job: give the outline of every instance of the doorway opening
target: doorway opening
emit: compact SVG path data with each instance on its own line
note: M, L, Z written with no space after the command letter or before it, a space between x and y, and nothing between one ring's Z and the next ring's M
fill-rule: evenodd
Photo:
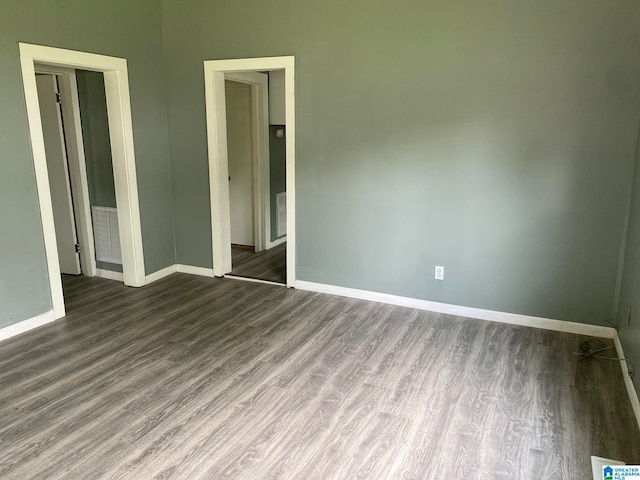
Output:
M276 118L280 112L284 113L284 71L264 73L250 72L225 74L225 99L227 134L227 152L229 174L230 218L232 261L231 276L240 277L286 284L286 232L277 211L275 198L286 195L286 163L284 130L284 119ZM270 133L275 131L281 132L277 138Z
M111 156L113 163L113 178L117 208L114 214L119 228L112 243L119 244L122 261L121 279L129 286L143 286L145 282L144 268L129 95L127 63L124 59L61 49L20 43L20 59L36 178L54 319L63 317L65 313L60 260L54 210L54 192L50 179L42 120L43 108L40 103L38 84L58 86L61 97L68 96L67 106L63 100L61 117L68 122L68 127L57 133L65 136L68 177L56 169L61 185L65 183L73 194L63 193L55 199L61 205L66 205L67 223L74 222L80 246L77 261L82 272L89 276L100 273L96 265L92 227L91 203L89 199L84 161L82 129L77 98L77 82L74 96L73 87L75 69L103 74ZM36 80L36 71L42 74L43 80ZM76 260L69 256L71 269ZM66 231L70 236L72 229L69 225ZM65 238L65 245L70 242Z
M98 276L123 282L120 238L118 234L117 210L104 87L103 73L58 68L36 65L36 80L51 197L58 256L61 275L73 275Z
M214 275L295 286L295 150L294 57L272 57L268 58L204 61L211 198L213 265Z

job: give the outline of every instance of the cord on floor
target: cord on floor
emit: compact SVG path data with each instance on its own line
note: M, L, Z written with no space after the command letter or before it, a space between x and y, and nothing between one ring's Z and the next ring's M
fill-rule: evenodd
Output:
M602 340L598 338L592 337L581 343L579 348L581 352L574 352L574 355L579 356L579 361L589 358L608 360L626 361L627 365L627 369L629 376L633 379L635 368L630 359L611 356L608 356L602 353L614 348L614 345L606 346Z

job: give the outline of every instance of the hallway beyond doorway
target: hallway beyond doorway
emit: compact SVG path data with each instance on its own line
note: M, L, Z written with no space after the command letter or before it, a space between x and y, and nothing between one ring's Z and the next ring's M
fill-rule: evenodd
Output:
M273 248L256 253L251 247L232 245L232 261L233 269L231 274L236 276L269 281L286 284L286 252L287 244L285 242Z

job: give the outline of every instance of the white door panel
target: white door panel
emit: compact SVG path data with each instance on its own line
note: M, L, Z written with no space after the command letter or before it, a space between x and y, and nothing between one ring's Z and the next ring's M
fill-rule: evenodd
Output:
M228 154L230 209L231 231L231 244L255 246L253 199L253 158L251 120L251 89L249 85L226 81L227 142Z
M54 219L56 238L61 273L70 274L81 274L79 256L75 247L77 240L69 180L67 161L60 107L56 100L58 89L55 75L37 75L36 80L37 84L49 180Z

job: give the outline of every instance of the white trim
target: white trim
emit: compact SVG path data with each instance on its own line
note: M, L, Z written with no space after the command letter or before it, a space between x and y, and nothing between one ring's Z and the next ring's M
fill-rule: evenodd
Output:
M124 281L129 286L142 286L145 282L144 263L136 175L127 64L125 59L42 46L20 43L19 47L23 83L41 217L52 304L55 318L63 317L65 313L61 279L60 275L46 160L35 77L35 63L58 67L77 68L103 72L104 76L115 183L123 261Z
M56 320L53 310L52 310L36 316L2 328L0 330L0 341L2 341L25 332L36 328Z
M223 277L228 279L239 280L249 282L265 284L278 286L280 287L285 286L283 285L285 284L272 281L265 280L246 277L231 274L227 274Z
M287 249L287 286L293 288L296 282L296 252L297 248L296 239L296 184L295 169L296 165L295 158L295 130L296 126L295 121L295 63L293 55L285 66L285 87L286 141L286 171L287 211L287 236L288 240Z
M122 272L118 272L99 268L97 268L96 271L96 276L102 278L123 282L124 278L124 274Z
M627 363L625 360L620 360L620 364L624 380L631 403L639 428L640 428L640 401L632 379L629 377ZM622 359L626 358L623 349L621 342L617 333L617 331L614 337L614 341L618 358Z
M517 325L606 338L614 338L615 332L613 328L525 315L502 312L454 305L406 297L336 286L303 281L296 281L296 288L304 290L384 303L457 316Z
M204 67L210 190L212 233L213 269L215 276L222 276L232 271L231 260L227 145L226 138L226 118L224 82L225 73L273 70L285 69L285 103L287 135L286 140L287 234L288 239L287 258L287 286L291 287L295 285L296 266L295 221L295 82L294 74L295 61L293 56L273 57L204 61Z
M145 284L145 271L136 173L130 99L129 95L128 74L126 60L122 59L121 68L104 72L104 77L112 155L115 184L124 278L124 283L129 286L139 287Z
M180 264L176 264L176 270L178 273L182 273L202 276L209 277L213 277L214 275L213 269L209 268L188 265Z
M270 249L279 245L286 242L287 240L287 236L285 235L281 237L280 237L273 241L268 240L267 243L267 249Z
M252 72L234 72L225 74L225 79L250 86L251 92L251 112L252 158L254 232L254 245L256 253L265 250L271 235L270 200L270 184L269 133L268 75L262 73Z
M22 55L22 44L21 46L21 63L25 96L32 146L37 190L38 194L47 264L54 317L59 319L65 315L65 309L59 265L52 204L49 184L43 133L41 124L39 102L33 60Z
M212 238L213 260L213 272L215 276L221 276L232 271L230 229L230 209L228 175L225 92L224 73L207 69L205 61L206 108L210 190Z
M145 280L147 285L163 278L177 272L177 265L173 264L146 276Z

